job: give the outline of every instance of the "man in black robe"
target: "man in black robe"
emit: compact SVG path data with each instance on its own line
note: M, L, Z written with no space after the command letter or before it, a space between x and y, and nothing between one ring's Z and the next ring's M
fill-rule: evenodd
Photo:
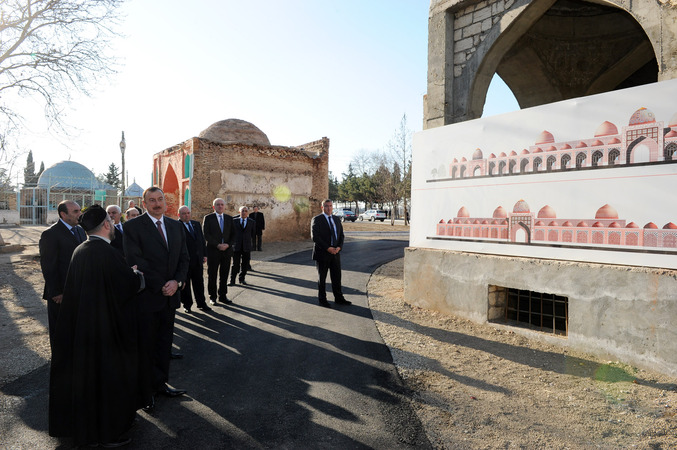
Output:
M65 284L62 301L55 329L50 375L49 408L49 435L59 437L72 437L76 446L86 445L110 447L125 445L131 440L124 436L131 426L136 412L143 404L138 395L138 343L136 294L144 285L143 275L126 264L122 255L109 244L114 236L113 221L99 205L92 205L78 220L90 237L74 251Z

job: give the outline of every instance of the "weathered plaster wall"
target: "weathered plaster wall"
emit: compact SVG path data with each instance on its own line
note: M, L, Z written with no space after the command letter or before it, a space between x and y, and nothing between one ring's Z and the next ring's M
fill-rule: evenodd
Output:
M413 305L463 317L479 323L487 322L489 311L489 286L498 286L568 296L569 332L568 338L548 339L544 333L524 331L534 338L547 339L560 345L677 376L677 327L673 324L677 313L677 271L508 257L426 249L408 248L405 253L405 298Z
M294 240L309 238L310 219L319 211L319 202L328 195L328 156L329 140L325 138L299 147L265 146L242 144L222 144L198 138L193 138L185 143L189 146L185 150L192 154L194 167L191 189L193 219L201 221L204 215L212 212L212 200L221 196L226 202L226 213L236 215L240 205L257 206L266 217L266 228L263 241Z

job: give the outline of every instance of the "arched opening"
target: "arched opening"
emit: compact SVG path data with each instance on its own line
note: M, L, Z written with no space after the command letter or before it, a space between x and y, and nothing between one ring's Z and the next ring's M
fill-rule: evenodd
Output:
M179 187L178 179L173 168L170 163L167 168L162 185L162 189L164 193L167 205L167 210L165 214L170 217L176 217L180 206L181 198L181 194Z
M601 161L603 157L603 153L600 151L598 150L594 152L592 156L592 167L596 167L599 166L600 162Z

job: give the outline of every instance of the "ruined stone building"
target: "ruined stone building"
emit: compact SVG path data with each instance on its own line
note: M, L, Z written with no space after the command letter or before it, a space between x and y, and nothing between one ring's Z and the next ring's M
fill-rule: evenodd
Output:
M521 108L525 108L677 78L677 0L431 0L429 15L428 85L424 103L424 130L481 118L489 84L497 73L511 90ZM512 295L524 300L531 297L550 302L562 321L559 331L566 338L553 340L559 344L677 375L677 333L673 322L677 319L677 272L673 270L474 253L432 248L408 248L405 255L405 298L412 304L465 317L478 322L487 322L498 316L510 316L505 306ZM482 233L483 220L490 226L495 217L486 217L492 211L477 211L470 225L468 217L462 217L468 229L454 228L462 213L443 225L445 236L468 233ZM451 162L450 173L457 169L454 179L484 175L478 171L461 174L460 170L474 170L468 161ZM586 157L586 163L593 164L594 152ZM610 156L600 162L609 165ZM543 158L543 172L549 170ZM662 152L655 158L666 159Z
M275 146L270 144L267 136L253 124L239 119L229 119L214 123L195 137L155 154L153 158L153 185L163 188L168 204L167 216L176 217L178 209L182 204L190 205L194 220L202 221L203 216L213 211L212 202L214 198L221 197L226 201L226 213L236 216L239 206L258 206L266 218L265 241L304 239L310 236L310 219L319 209L319 204L328 194L328 157L329 139L325 138L295 147Z

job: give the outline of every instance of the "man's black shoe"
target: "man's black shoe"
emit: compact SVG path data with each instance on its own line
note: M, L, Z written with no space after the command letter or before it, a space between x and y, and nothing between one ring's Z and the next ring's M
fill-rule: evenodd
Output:
M343 298L339 299L336 299L335 302L336 304L343 305L350 305L353 303Z
M241 280L238 282L242 285L247 285L248 283L247 284L245 280Z
M154 411L155 405L155 395L151 396L150 403L141 409L146 412L149 413L153 411Z
M207 312L210 311L214 311L210 307L205 305L205 306L198 307L199 310Z
M100 443L99 445L104 448L116 448L121 447L127 445L131 442L131 438L128 438L124 439L119 439L116 441L105 443Z
M236 281L232 280L228 283L228 286L235 286L235 282Z
M171 353L170 358L171 359L183 359L183 354L177 353Z
M215 299L211 299L210 302L210 304L214 306L215 305L217 304L217 300Z
M189 306L188 308L184 308L184 313L191 314L192 312L191 308Z
M171 397L177 397L186 394L187 392L186 390L169 388L171 387L165 385L163 389L162 387L158 392L159 393L166 396Z
M325 300L320 300L319 303L320 306L327 308L331 308L330 304Z
M233 302L226 297L223 297L219 300L223 303L228 304L232 304Z

